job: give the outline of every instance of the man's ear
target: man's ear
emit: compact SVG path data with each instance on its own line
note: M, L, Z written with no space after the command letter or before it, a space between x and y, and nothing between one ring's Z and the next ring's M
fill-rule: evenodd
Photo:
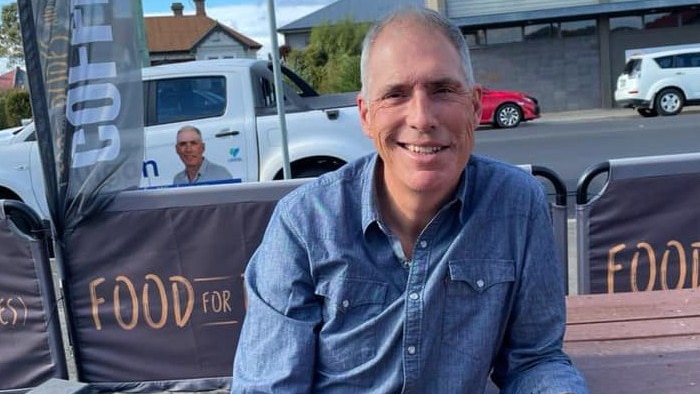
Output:
M357 100L356 98L358 108L360 121L364 134L370 138L372 138L372 135L370 131L369 110L369 102L365 100L365 99L361 92L357 94Z

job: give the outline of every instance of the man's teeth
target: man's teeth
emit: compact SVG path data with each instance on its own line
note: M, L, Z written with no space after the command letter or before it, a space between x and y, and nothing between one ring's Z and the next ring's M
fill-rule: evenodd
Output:
M408 144L404 146L410 151L416 153L427 154L436 153L443 149L442 147L428 147L424 146L408 145Z

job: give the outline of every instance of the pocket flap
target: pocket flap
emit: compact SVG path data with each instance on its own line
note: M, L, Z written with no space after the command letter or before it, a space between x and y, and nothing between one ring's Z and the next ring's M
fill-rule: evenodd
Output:
M457 260L448 262L449 270L449 278L453 281L460 281L465 282L476 291L480 292L498 283L513 282L515 277L515 262L510 260L467 259L469 260Z
M357 279L340 278L335 280L323 281L317 286L316 294L328 299L340 309L345 309L370 304L384 304L388 290L386 284L372 281Z

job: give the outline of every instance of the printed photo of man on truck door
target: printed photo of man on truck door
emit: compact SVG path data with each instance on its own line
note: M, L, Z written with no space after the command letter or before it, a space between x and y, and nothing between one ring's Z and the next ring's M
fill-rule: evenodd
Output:
M185 169L174 176L173 184L178 186L227 180L233 177L225 167L210 162L204 157L205 145L200 130L194 126L187 125L180 128L177 133L176 152L185 166Z

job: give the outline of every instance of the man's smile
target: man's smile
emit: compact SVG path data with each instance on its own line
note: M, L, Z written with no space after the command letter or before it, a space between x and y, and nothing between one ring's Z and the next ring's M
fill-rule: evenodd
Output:
M426 146L416 145L404 143L398 143L398 145L407 150L414 153L425 154L434 154L439 152L447 148L447 146Z

